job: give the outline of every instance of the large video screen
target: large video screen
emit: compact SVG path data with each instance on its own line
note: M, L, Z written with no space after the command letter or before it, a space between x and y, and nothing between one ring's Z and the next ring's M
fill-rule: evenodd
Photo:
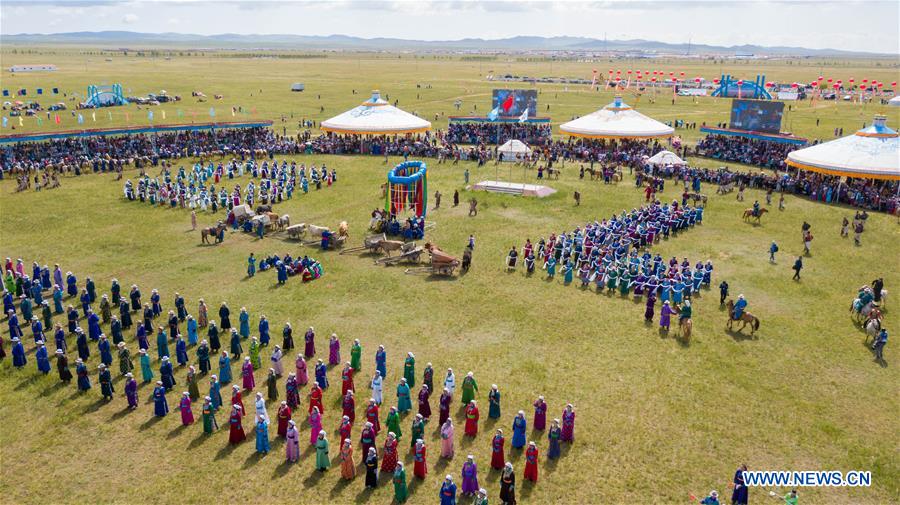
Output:
M780 133L783 113L784 103L777 101L743 100L737 99L732 102L730 121L730 127L734 129L772 133Z
M537 90L509 89L494 89L492 97L492 109L499 108L499 114L502 116L521 116L524 110L528 109L528 116L533 119L537 114Z

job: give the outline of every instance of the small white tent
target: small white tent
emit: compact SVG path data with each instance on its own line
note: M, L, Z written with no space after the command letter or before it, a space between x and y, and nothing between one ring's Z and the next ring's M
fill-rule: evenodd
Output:
M671 165L676 166L683 166L687 163L675 154L667 150L663 150L653 156L647 160L648 164L663 166Z
M498 153L503 155L503 161L521 161L531 154L532 150L524 143L518 140L513 139L508 141L498 148Z
M893 106L900 106L900 95L894 97L889 100L888 105Z

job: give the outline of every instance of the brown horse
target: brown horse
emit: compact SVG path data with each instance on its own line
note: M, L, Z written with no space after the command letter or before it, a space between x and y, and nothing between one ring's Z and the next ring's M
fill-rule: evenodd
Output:
M214 239L218 236L219 232L225 230L226 226L221 220L215 227L201 228L201 240L203 244L209 244L208 240L211 235Z
M751 218L755 218L757 224L759 224L761 219L762 215L769 211L765 208L760 208L759 212L755 216L752 208L746 209L743 213L743 220L749 222Z
M741 331L749 324L751 328L751 335L753 335L760 325L760 320L747 311L742 312L740 319L734 319L734 302L730 298L727 303L728 317L728 321L726 325L728 330L732 330L733 324L736 321L740 320L743 324L737 331Z

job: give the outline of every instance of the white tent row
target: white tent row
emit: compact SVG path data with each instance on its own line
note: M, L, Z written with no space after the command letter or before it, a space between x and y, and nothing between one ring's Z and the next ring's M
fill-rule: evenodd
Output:
M380 92L375 90L370 99L358 106L321 123L322 131L344 134L369 135L417 133L426 131L432 127L430 122L393 106L380 97Z

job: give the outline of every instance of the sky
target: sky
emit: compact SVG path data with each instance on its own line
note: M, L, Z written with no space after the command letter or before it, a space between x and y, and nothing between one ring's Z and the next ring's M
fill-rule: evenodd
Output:
M0 4L0 30L1 34L118 30L205 34L233 33L248 34L347 35L369 38L384 37L425 40L454 40L462 38L494 39L515 36L580 36L612 40L643 39L674 43L692 43L730 46L746 44L824 48L900 54L900 1L824 0L802 1L750 1L730 0L708 1L659 0L583 1L490 1L452 0L436 1L327 0L311 1L269 0L244 1L174 0L135 1L125 0L3 0Z

